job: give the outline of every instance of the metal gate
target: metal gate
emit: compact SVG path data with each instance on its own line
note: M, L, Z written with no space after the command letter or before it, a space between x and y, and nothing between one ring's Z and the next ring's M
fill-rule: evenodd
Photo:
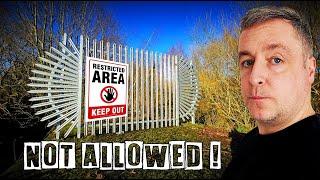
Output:
M36 75L29 79L33 81L28 85L37 89L27 91L37 96L29 99L36 102L32 107L42 109L37 111L36 115L45 114L41 121L48 121L48 127L56 125L56 138L58 139L62 129L68 127L64 135L66 138L74 128L77 127L77 137L81 138L81 125L83 125L84 136L107 133L122 133L126 131L173 126L179 126L180 123L191 119L194 124L194 114L196 109L196 105L199 98L198 83L193 65L189 62L175 55L164 54L125 47L107 42L87 39L80 37L79 48L76 47L71 38L67 38L66 33L59 45L58 49L51 47L50 52L46 52L46 57L39 57L39 62L35 65L37 68L31 71ZM83 68L84 56L125 63L129 64L128 109L128 116L121 118L115 118L103 120L99 120L87 123L82 120L83 97Z

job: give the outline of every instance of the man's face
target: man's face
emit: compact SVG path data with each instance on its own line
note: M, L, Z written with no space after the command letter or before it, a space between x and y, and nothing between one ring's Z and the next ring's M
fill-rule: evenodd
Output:
M241 92L244 101L254 119L264 123L272 122L276 119L287 119L295 116L302 108L310 103L311 85L314 79L314 74L313 67L309 61L304 61L309 58L304 55L305 48L304 48L301 40L294 29L291 24L284 20L278 19L274 19L254 26L242 31L239 40L239 59L241 82Z

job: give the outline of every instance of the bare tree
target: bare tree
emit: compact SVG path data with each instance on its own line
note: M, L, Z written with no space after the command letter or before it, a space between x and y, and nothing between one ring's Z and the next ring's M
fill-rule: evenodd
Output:
M186 55L184 47L182 44L183 43L178 42L169 49L168 54L176 55L184 57L186 57Z
M2 13L0 17L0 89L0 118L11 122L15 121L16 126L21 127L31 126L38 121L31 120L35 118L33 109L31 109L29 100L30 96L27 92L29 90L27 86L29 82L28 78L34 65L37 56L44 56L44 51L48 51L51 46L56 46L61 39L62 34L66 33L74 39L78 39L81 34L90 38L99 38L118 43L124 42L120 36L119 31L119 26L115 20L111 13L101 7L95 2L68 2L64 1L58 2L37 2L8 2L0 4L0 9Z

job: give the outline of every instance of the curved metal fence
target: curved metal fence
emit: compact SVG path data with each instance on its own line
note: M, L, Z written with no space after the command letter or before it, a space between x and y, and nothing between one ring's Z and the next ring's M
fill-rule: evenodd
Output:
M191 119L194 124L194 115L199 97L198 81L192 63L178 56L130 48L102 41L91 40L82 36L81 35L78 48L73 41L65 34L58 48L51 47L49 52L45 52L45 57L38 57L39 61L35 64L36 68L32 70L34 76L30 77L31 83L29 84L33 89L27 92L35 95L29 100L34 102L32 107L37 109L36 115L43 115L42 121L48 121L48 127L52 126L56 126L56 138L59 139L60 132L64 131L64 137L67 137L76 126L77 128L77 137L80 138L83 131L84 136L106 133L121 133L135 130L173 126L179 126L180 123ZM83 121L83 94L84 84L83 78L84 56L99 58L108 61L114 61L129 64L128 95L128 115L120 118L113 118L88 122Z

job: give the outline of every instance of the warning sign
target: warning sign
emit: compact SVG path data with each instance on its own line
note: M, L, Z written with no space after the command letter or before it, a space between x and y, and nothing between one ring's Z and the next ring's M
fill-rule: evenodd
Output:
M90 57L86 57L86 73L85 100L85 121L88 122L95 120L105 119L110 118L119 117L123 117L127 115L127 107L128 71L128 66L127 64L99 59Z

